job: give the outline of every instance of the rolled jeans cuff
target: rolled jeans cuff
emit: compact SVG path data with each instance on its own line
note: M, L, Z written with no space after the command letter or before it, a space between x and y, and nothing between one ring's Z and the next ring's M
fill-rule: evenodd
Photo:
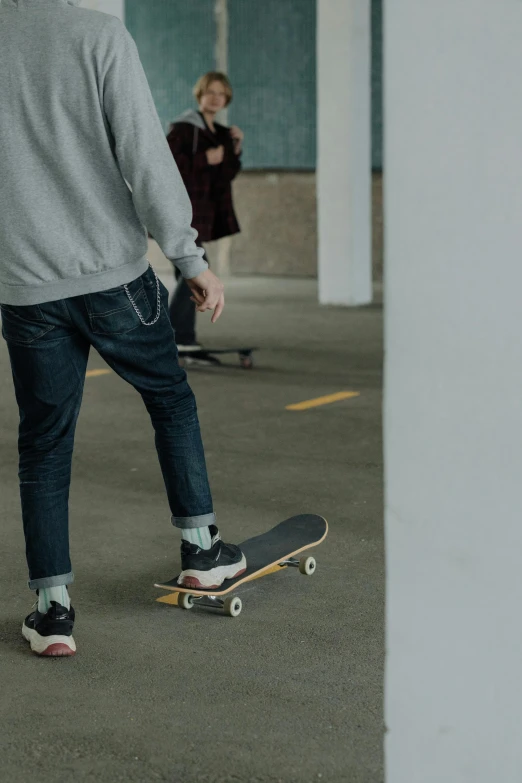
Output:
M34 590L70 584L74 581L74 572L70 572L67 574L47 577L31 580L28 583L30 589Z
M178 517L172 516L171 519L173 525L178 528L185 529L191 529L214 525L216 521L216 517L214 513L189 517Z

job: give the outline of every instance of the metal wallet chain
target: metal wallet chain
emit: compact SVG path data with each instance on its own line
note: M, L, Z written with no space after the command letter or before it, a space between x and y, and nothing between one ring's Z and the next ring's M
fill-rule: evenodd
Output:
M142 314L136 304L129 290L127 285L124 285L124 289L130 302L139 318L140 321L144 326L149 327L155 325L159 319L161 311L161 296L160 283L157 275L150 263L149 265L152 270L156 280L157 294L157 310L155 319L147 324Z

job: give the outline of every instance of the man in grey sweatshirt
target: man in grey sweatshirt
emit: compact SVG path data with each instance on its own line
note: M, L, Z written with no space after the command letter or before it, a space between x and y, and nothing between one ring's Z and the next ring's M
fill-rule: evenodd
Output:
M20 417L19 440L19 477L30 587L38 592L38 608L25 619L22 632L38 655L73 655L76 649L72 634L74 619L67 586L73 581L68 535L68 502L74 434L80 406L90 346L94 346L111 368L140 392L151 418L174 525L182 530L182 571L179 582L185 586L213 588L247 568L240 548L222 542L216 526L194 396L181 369L168 314L168 294L147 261L147 229L189 283L198 311L212 310L214 323L224 308L223 287L202 258L202 250L196 246L189 199L168 146L135 45L122 23L112 16L79 8L80 0L0 0L0 302L3 336L7 341Z

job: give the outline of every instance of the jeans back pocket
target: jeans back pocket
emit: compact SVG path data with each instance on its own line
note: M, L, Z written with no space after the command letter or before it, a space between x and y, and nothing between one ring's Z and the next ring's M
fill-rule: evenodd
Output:
M116 288L86 296L90 324L92 332L96 334L119 334L126 333L140 326L141 322L127 294L123 285ZM146 322L151 317L151 305L141 277L130 283L127 287L137 308Z
M42 311L39 305L18 306L4 305L0 305L0 309L2 318L2 334L6 342L21 345L28 345L36 341L54 328L53 326L48 324Z

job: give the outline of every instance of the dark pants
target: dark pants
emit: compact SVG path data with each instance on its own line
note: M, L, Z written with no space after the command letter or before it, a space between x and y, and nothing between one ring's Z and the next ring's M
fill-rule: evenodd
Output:
M167 311L169 293L160 282L160 317L153 326L143 325L122 286L108 291L31 306L1 306L3 335L8 344L16 395L20 413L19 442L19 470L22 511L31 589L73 582L69 551L68 504L75 427L80 409L90 345L94 346L112 369L139 392L150 415L155 432L156 447L166 487L174 526L185 528L204 526L215 522L195 400L183 370L179 367L174 337ZM157 311L157 283L151 268L129 285L128 289L145 323L154 321Z
M182 277L178 269L176 267L175 274L178 283L171 302L169 312L171 323L175 333L175 338L178 345L192 345L196 343L196 310L194 302L191 301L192 293L186 282ZM205 252L204 259L208 264L208 258Z

